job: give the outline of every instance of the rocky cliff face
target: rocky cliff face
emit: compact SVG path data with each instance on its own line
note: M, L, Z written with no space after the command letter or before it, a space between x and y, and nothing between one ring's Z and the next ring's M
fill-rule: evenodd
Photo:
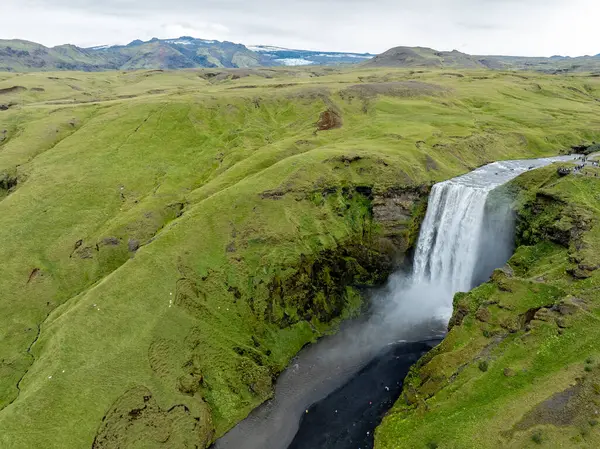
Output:
M406 262L418 239L420 226L425 216L427 205L427 197L430 190L430 186L423 186L391 188L375 195L373 202L373 220L381 226L381 244L389 247L390 254L394 254L396 264Z

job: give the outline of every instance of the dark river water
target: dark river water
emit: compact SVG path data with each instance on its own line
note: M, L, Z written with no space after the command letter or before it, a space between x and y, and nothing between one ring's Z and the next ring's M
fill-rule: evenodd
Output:
M507 204L500 206L497 198L487 197L496 188L528 170L557 162L573 161L576 155L553 158L497 162L477 169L463 176L433 186L415 254L413 272L393 274L387 286L372 297L372 313L368 316L345 323L340 332L302 350L291 362L276 383L274 398L262 405L215 443L214 449L367 449L373 447L373 431L401 393L402 382L410 367L444 335L452 310L453 295L459 291L466 291L488 279L492 271L506 263L512 252L514 229Z
M302 418L299 429L288 449L314 449L318 448L337 449L346 449L350 448L367 449L374 448L374 430L381 422L383 418L399 397L402 391L402 381L411 367L415 363L441 340L431 340L426 342L402 343L391 346L361 370L340 388L309 408Z

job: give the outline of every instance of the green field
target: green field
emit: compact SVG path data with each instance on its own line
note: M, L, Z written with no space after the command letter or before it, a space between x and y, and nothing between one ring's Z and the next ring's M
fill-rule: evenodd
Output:
M371 213L379 197L449 178L494 160L558 154L576 144L600 141L600 78L583 75L566 77L482 71L462 72L312 68L228 72L214 80L208 71L0 74L0 129L0 447L15 448L148 448L205 447L271 395L273 380L301 347L328 332L362 306L358 286L383 282L391 267L390 230ZM402 447L396 431L409 443L418 422L435 438L443 421L389 418L378 435L379 447ZM396 247L406 251L418 228L410 217L394 226ZM477 428L469 419L484 421L480 410L465 417L464 432ZM566 250L552 248L538 258L543 266L546 257L565 257ZM583 349L569 358L570 373L578 371ZM405 207L416 216L422 209L416 200ZM552 295L566 288L560 283L547 286ZM584 321L597 319L593 310L579 317ZM487 401L488 383L476 400ZM490 362L490 383L498 372ZM544 391L531 389L532 401ZM574 181L569 189L588 189ZM526 381L516 375L515 389Z

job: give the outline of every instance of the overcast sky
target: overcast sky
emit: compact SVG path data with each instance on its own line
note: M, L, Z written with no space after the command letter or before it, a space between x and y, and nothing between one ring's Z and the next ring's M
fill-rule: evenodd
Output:
M35 41L50 46L67 43L83 46L127 43L135 39L169 38L187 35L200 38L226 40L247 44L263 44L306 49L379 53L393 46L426 46L441 50L457 49L470 54L497 54L550 56L556 54L575 56L600 53L600 36L597 31L600 14L600 0L169 0L0 0L2 24L0 28L0 38L17 38Z

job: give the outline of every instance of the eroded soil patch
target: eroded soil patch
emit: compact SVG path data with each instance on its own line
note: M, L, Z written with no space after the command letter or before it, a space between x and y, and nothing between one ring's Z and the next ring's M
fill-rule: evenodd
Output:
M332 109L329 109L321 113L319 120L316 125L318 130L322 131L340 128L344 125L340 114Z
M201 412L195 415L184 405L177 405L167 410L162 410L147 387L137 386L126 392L115 401L102 421L102 424L92 445L92 449L113 449L130 447L201 448L206 448L212 439L214 432L209 409L204 403Z

